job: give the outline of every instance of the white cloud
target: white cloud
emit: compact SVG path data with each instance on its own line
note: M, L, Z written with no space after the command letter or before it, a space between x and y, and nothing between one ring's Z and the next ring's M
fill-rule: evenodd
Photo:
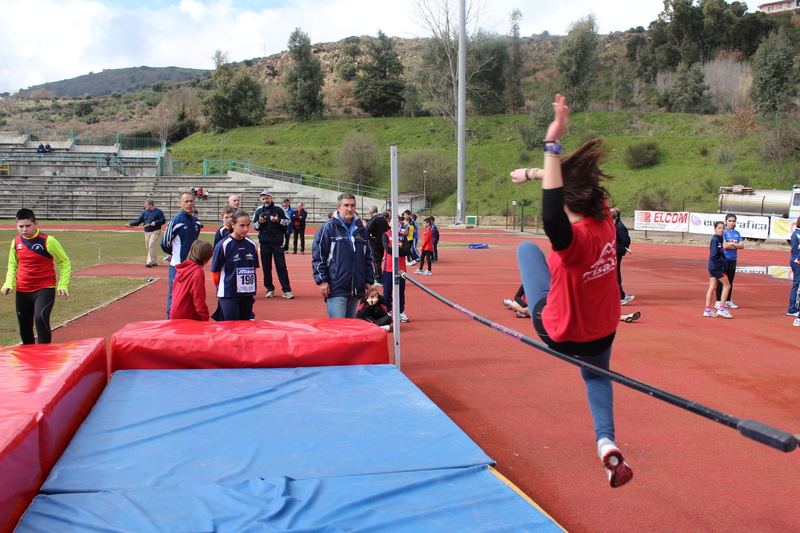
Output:
M289 35L297 26L307 33L313 42L335 41L351 35L375 35L379 28L389 35L407 37L423 34L413 18L412 0L365 2L361 0L295 0L273 8L242 8L233 0L183 0L169 7L156 0L144 0L134 9L111 6L92 0L38 0L34 7L18 0L0 0L0 10L6 23L0 35L0 91L13 91L42 83L61 80L104 69L140 66L175 66L195 68L213 68L211 57L217 49L228 52L231 60L241 60L276 53L286 49ZM508 32L508 15L517 6L524 12L521 28L523 36L548 30L551 34L564 34L570 23L594 11L601 33L649 24L663 7L662 0L622 0L605 5L585 0L562 2L535 0L522 6L511 0L496 0L492 5L496 32Z

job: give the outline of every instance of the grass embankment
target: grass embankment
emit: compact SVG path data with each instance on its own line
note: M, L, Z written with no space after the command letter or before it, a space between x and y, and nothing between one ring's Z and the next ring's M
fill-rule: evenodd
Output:
M92 232L60 231L52 233L63 246L71 261L73 270L104 263L144 263L144 242L141 232L120 233L110 232ZM51 316L51 325L54 327L114 300L146 284L146 279L131 269L131 277L72 277L69 289L70 296L67 300L58 297ZM15 298L13 290L8 296L0 297L0 345L8 346L20 343L15 307ZM11 230L0 230L0 263L4 282L11 243L18 232Z
M572 114L570 130L564 140L566 150L576 149L581 139L591 136L603 136L611 155L604 170L617 178L608 185L615 202L626 214L641 207L645 196L659 200L665 209L715 212L717 203L718 186L740 182L756 188L787 189L792 184L777 177L772 165L765 164L758 134L739 139L721 132L729 115L707 116L653 112L589 112ZM389 146L397 145L400 159L407 152L420 149L433 149L449 155L455 163L457 152L453 126L438 118L412 118L329 120L278 123L273 125L237 129L221 135L199 133L171 147L175 158L186 160L186 172L201 172L203 158L249 160L254 164L306 174L348 180L335 167L335 154L347 133L355 131L374 135L384 156L374 186L389 187ZM541 190L537 185L513 186L508 178L509 171L517 167L542 166L541 150L525 151L517 131L517 123L529 121L528 115L468 116L467 127L470 131L467 149L466 193L469 215L502 215L512 200L531 200L537 206ZM623 162L627 146L646 140L657 142L662 154L660 164L646 169L632 170ZM455 214L455 183L451 195L435 200L433 213L444 216ZM723 152L734 162L726 166L719 161Z

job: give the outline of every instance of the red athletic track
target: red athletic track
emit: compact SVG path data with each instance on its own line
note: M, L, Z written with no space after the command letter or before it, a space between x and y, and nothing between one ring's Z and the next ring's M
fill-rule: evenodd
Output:
M800 532L800 450L785 454L740 436L739 432L616 384L617 442L636 474L631 484L611 490L597 456L583 383L576 368L460 315L409 283L406 310L412 322L403 325L401 370L497 461L497 468L571 532ZM623 263L624 287L637 298L623 309L643 312L640 322L620 325L612 359L613 370L741 418L752 418L794 433L800 433L800 331L786 315L789 281L756 274L737 274L733 300L741 306L733 320L701 317L707 283L707 246L635 244ZM503 231L442 229L443 242L488 243L490 249L442 248L433 275L421 279L426 286L464 307L535 338L530 321L517 319L500 302L513 296L519 283L514 250L521 236ZM164 319L166 280L160 279L141 290L54 332L54 342L109 335L131 321ZM258 319L284 319L325 316L325 307L311 278L310 251L287 257L295 300L258 298L255 310ZM166 276L167 267L147 269L140 265L106 265L80 270L74 275L117 275ZM745 250L740 253L739 266L787 265L788 252ZM140 235L131 233L131 246L141 246ZM547 241L536 239L546 249Z

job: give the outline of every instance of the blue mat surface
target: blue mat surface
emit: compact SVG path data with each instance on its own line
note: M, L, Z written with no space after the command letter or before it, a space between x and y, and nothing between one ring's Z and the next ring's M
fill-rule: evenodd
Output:
M459 468L494 463L480 448L392 364L288 369L130 370L116 372L98 402L54 468L41 490L47 494L99 491L140 487L208 483L229 485L257 478L285 477L299 479Z
M499 532L518 533L530 532L555 533L564 531L492 474L485 465L458 469L324 478L295 481L285 478L253 479L227 485L207 483L159 487L141 487L108 492L47 495L38 496L18 527L16 533L52 532L69 533L92 533L113 531L119 533L248 533L282 531L311 533L370 532L393 533Z

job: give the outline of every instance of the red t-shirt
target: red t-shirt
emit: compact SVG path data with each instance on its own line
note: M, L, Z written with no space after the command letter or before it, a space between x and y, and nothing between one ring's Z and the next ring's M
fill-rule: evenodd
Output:
M383 268L384 272L393 272L393 256L385 251L384 254L384 266ZM406 263L406 257L401 255L398 259L398 270L404 272L407 270ZM390 247L392 243L392 231L390 227L390 230L386 232L388 240Z
M424 231L420 245L420 248L424 251L433 251L433 233L430 227Z
M616 231L611 216L602 221L588 217L572 225L573 237L570 247L561 251L552 251L547 259L551 276L551 288L542 315L542 322L550 338L557 342L589 342L603 338L615 332L620 318L620 295L616 277Z
M48 235L38 232L31 240L18 235L15 239L15 248L18 264L16 288L17 292L35 292L41 289L56 286L56 276L53 257L47 250L47 243Z

